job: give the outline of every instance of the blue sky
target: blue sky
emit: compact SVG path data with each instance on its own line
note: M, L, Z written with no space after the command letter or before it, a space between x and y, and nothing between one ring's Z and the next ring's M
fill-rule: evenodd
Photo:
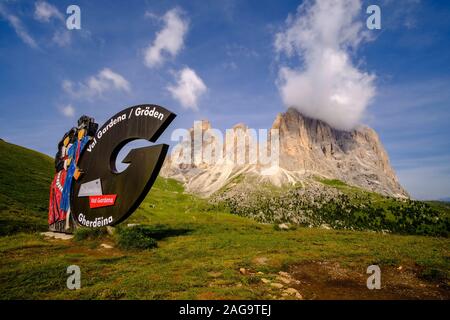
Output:
M254 128L269 128L278 112L285 111L286 97L280 92L280 69L287 66L293 70L307 70L306 62L297 55L290 55L275 45L276 34L286 34L295 22L301 22L304 16L295 14L302 1L45 1L0 1L0 138L52 155L61 136L83 114L91 115L101 124L113 114L128 106L141 103L154 103L164 106L178 114L171 128L189 128L195 120L208 118L215 128L226 129L241 121ZM360 122L370 125L379 133L401 182L414 197L430 199L450 197L450 23L450 5L445 1L385 1L362 1L360 10L355 13L353 24L360 22L365 27L367 5L374 4L380 5L382 21L381 30L361 30L368 37L354 48L343 49L351 60L350 64L362 74L374 76L370 85L376 93L365 106ZM66 30L66 8L71 4L77 4L81 10L81 30ZM165 38L158 42L158 35L166 29ZM166 132L162 140L168 141L171 132Z

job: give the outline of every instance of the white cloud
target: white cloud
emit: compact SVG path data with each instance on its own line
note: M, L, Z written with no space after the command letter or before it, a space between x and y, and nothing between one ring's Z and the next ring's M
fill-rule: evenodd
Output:
M245 46L233 43L234 44L229 44L225 46L225 52L227 56L232 57L250 58L252 59L257 58L259 57L259 53L257 51L250 48L246 47Z
M175 8L166 12L162 19L164 22L164 28L157 33L154 41L145 50L145 64L149 67L153 67L161 65L165 59L165 55L176 56L183 46L185 35L188 29L188 21L182 17L181 9Z
M12 26L16 33L23 42L33 48L38 48L38 46L35 40L34 39L27 31L21 20L16 16L12 14L11 15L1 3L0 6L0 17L1 17L8 21L11 26Z
M68 46L71 42L71 34L66 28L64 15L54 6L44 1L40 1L35 3L35 7L34 18L40 22L49 23L53 19L57 20L63 25L58 27L58 28L54 33L52 40L56 44L61 47Z
M185 67L180 71L176 73L176 85L167 87L171 94L173 98L177 100L183 108L189 109L198 110L198 101L201 95L202 95L206 92L207 88L202 80L195 72L195 71L187 67Z
M160 20L160 16L159 16L156 14L152 12L147 10L146 12L145 10L144 17L147 18L154 20Z
M71 38L70 31L66 30L56 30L54 34L52 39L58 46L63 47L69 45L71 42Z
M34 16L36 20L43 22L48 22L53 18L60 19L58 20L64 21L64 15L54 6L44 1L40 1L35 3L35 9Z
M101 96L105 92L115 90L127 92L131 90L129 82L121 75L115 72L108 68L103 68L97 75L89 77L86 81L81 83L75 84L69 80L63 80L62 87L65 92L76 98L81 98L90 99Z
M303 64L295 69L281 66L277 83L285 106L294 106L306 116L322 120L339 129L350 130L358 124L375 94L374 76L358 69L351 60L350 52L357 49L361 42L367 39L366 34L363 30L364 22L357 17L361 11L361 4L359 0L319 0L315 1L307 0L299 6L296 14L287 18L286 29L276 35L274 45L278 54L284 53L289 57L298 57Z
M65 116L70 118L74 116L75 114L75 108L70 104L67 105L60 108L60 112Z

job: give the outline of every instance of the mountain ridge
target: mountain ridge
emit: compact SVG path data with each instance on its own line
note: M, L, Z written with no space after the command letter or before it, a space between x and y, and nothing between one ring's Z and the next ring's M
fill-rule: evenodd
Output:
M323 121L310 118L303 115L294 108L289 108L286 112L277 114L271 128L279 130L280 151L279 164L262 174L260 165L254 164L218 163L213 164L197 163L177 163L172 159L181 155L172 153L166 161L161 172L162 176L173 178L184 183L187 191L207 197L219 190L239 175L251 175L257 177L257 182L268 182L278 187L303 182L317 178L338 179L348 184L385 195L401 198L409 198L408 193L400 184L396 175L390 164L388 155L375 131L367 126L360 126L351 131L344 131L335 129ZM233 131L240 130L248 137L246 124L240 123L233 127ZM203 138L207 130L212 128L208 120L203 120L201 124ZM190 129L191 139L191 153L193 153L193 129ZM203 140L202 145L203 149L209 144ZM233 149L235 153L238 146L233 143Z

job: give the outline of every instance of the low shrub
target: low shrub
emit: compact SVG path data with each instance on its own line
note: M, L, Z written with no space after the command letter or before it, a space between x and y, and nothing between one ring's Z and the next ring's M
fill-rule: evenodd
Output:
M157 243L155 239L151 237L153 230L152 228L145 226L134 226L132 227L122 227L117 229L116 236L116 241L119 248L126 249L150 249L156 247Z
M94 240L102 238L107 236L108 235L106 227L100 228L88 228L80 227L75 230L74 235L74 240L78 241L87 240Z

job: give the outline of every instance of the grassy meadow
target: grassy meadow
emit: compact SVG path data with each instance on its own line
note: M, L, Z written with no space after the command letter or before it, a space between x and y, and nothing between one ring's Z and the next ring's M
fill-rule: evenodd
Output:
M273 224L265 224L227 212L195 196L185 193L182 186L174 180L159 178L141 206L124 224L137 224L147 227L147 235L156 241L156 246L150 249L124 248L118 244L117 236L101 232L78 236L70 240L48 239L39 233L46 230L48 192L53 173L53 160L45 155L0 141L0 299L329 299L401 299L449 299L450 240L445 237L385 234L373 232L296 227L284 231ZM374 263L382 269L382 290L368 290L366 286L366 268ZM67 266L76 264L81 268L81 290L70 290L66 288Z

